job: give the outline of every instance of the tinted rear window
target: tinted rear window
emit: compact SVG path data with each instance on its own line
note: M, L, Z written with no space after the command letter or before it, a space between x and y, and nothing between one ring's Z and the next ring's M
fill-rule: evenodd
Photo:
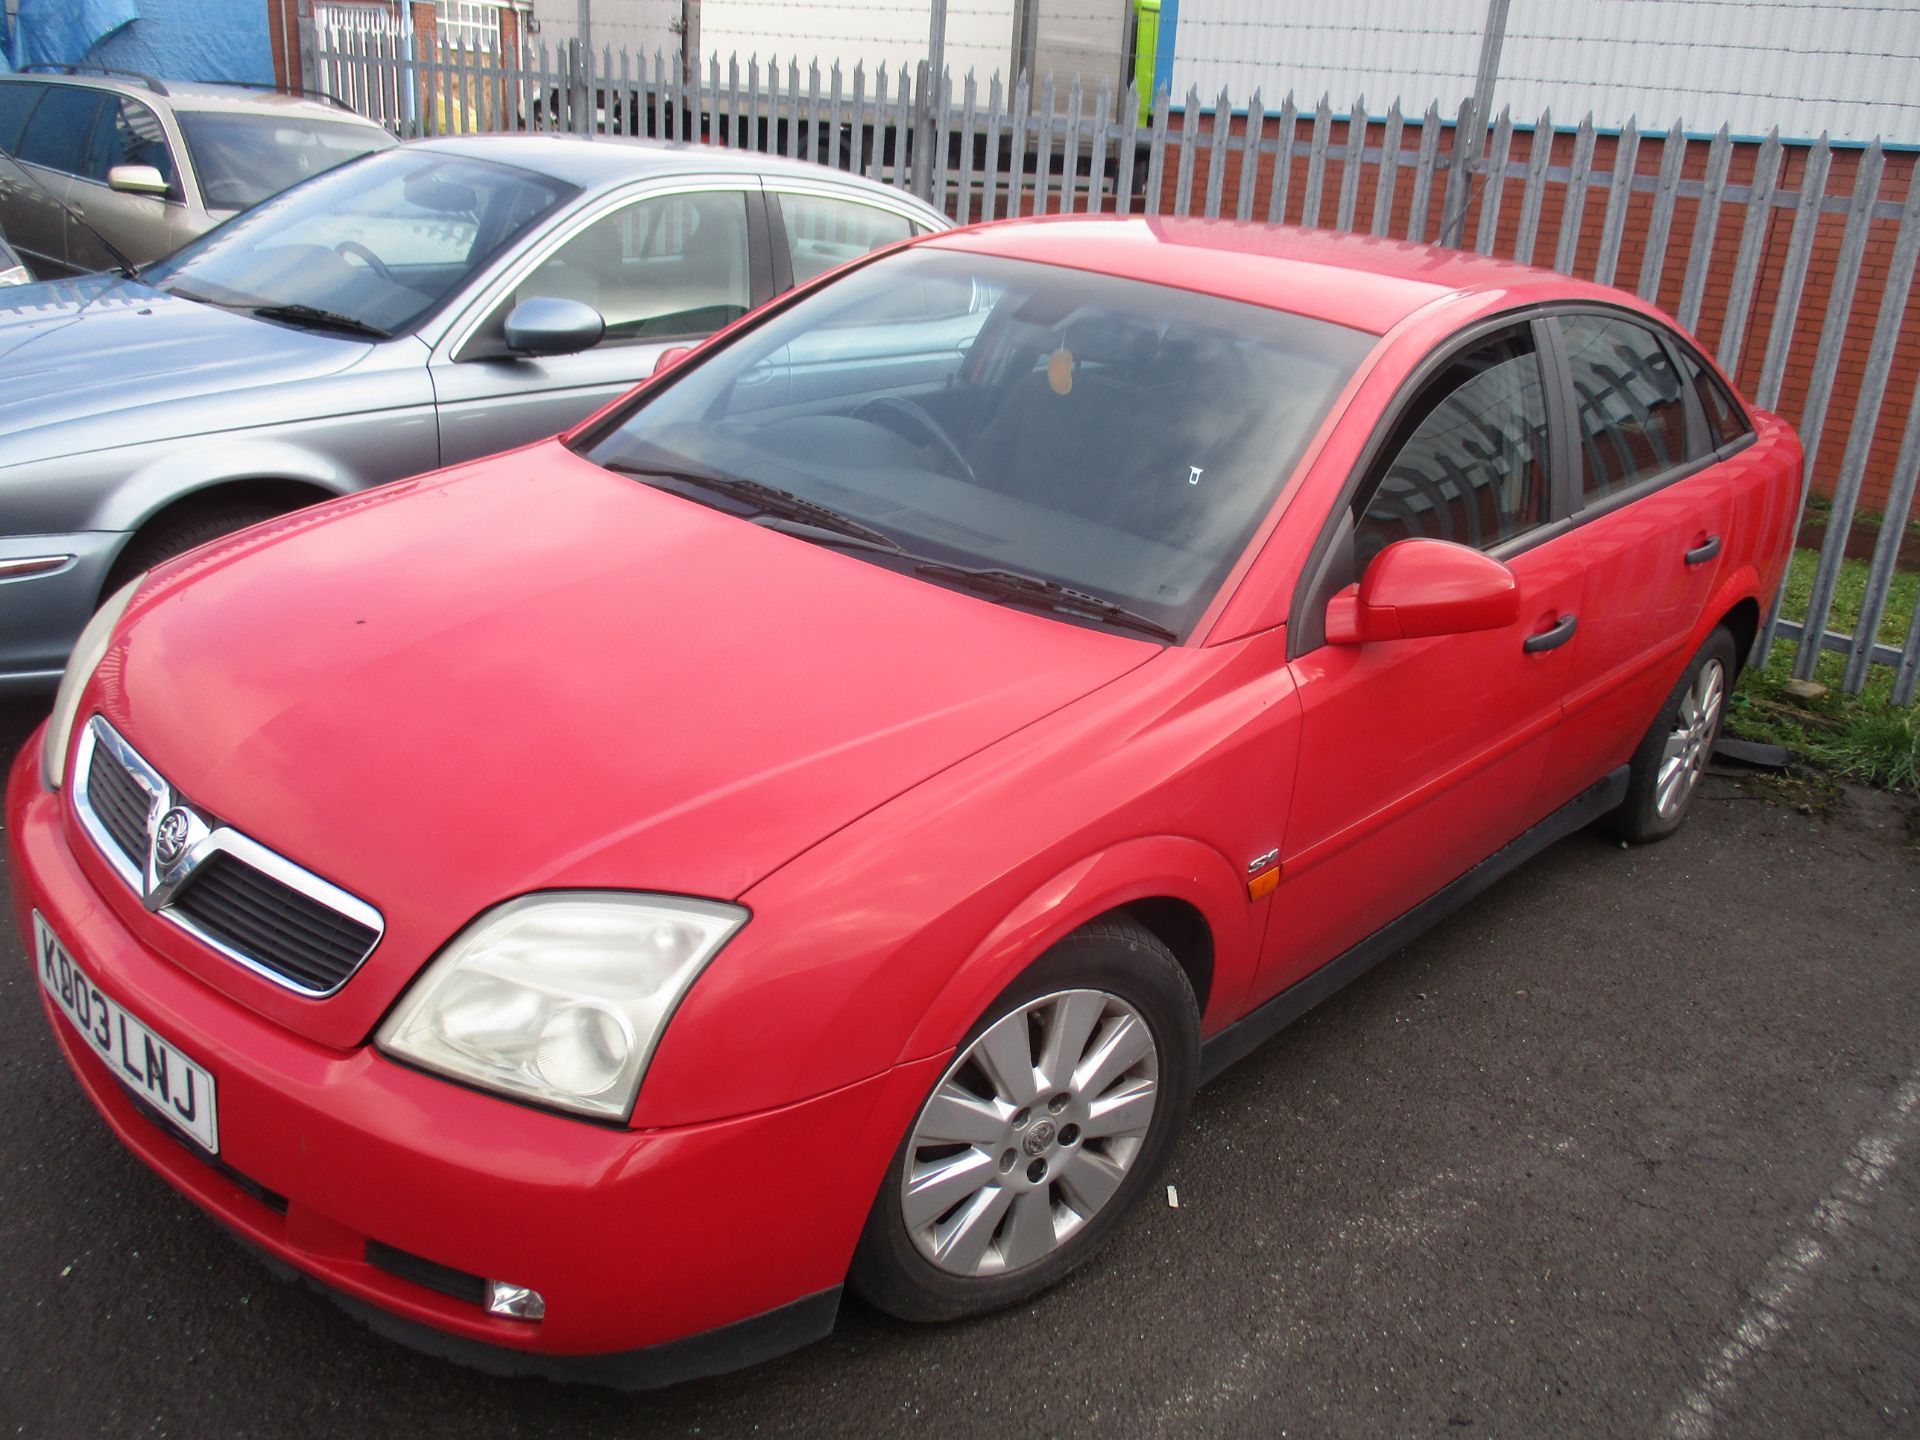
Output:
M99 92L73 86L51 86L27 122L17 153L22 160L71 174L83 171L85 150L97 115L108 97Z
M10 153L17 153L21 136L28 116L45 87L35 84L17 81L8 83L0 83L0 148Z

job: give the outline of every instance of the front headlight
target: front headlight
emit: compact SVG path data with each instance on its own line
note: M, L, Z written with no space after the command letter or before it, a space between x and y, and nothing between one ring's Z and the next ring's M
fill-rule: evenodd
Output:
M81 694L106 651L117 624L147 575L144 571L104 603L81 632L64 671L48 721L41 754L41 773L44 786L51 791L58 791L64 782L66 761Z
M651 1055L674 1009L708 961L748 918L742 907L712 901L609 892L567 892L527 897L499 906L468 927L419 977L375 1035L380 1049L424 1068L497 1091L586 1115L622 1119L629 1113Z

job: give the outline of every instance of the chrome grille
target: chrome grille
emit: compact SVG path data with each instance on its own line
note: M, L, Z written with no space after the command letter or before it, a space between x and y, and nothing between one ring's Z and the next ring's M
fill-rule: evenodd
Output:
M231 959L302 995L323 996L340 989L380 941L384 921L371 906L195 809L102 718L94 717L82 735L75 759L74 796L81 823L100 850L147 907ZM179 809L191 815L191 843L170 868L155 858L154 836L162 816Z
M378 932L286 887L225 853L214 853L172 904L177 912L228 946L258 956L272 955L273 967L308 990L325 992L339 987L371 949Z

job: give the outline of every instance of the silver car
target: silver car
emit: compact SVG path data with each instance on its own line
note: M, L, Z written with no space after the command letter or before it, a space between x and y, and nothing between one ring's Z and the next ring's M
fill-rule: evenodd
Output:
M204 540L302 505L529 442L564 429L649 374L663 351L694 342L790 286L880 246L951 223L906 194L811 164L715 148L531 135L420 141L361 158L275 197L131 279L107 274L0 290L0 693L50 686L95 605L128 577ZM811 383L803 356L767 379L768 399Z
M116 263L114 251L136 266L155 260L242 210L322 171L396 142L383 128L333 102L236 85L170 82L128 72L0 75L0 147L20 165L0 165L0 226L38 276L52 277L97 270Z

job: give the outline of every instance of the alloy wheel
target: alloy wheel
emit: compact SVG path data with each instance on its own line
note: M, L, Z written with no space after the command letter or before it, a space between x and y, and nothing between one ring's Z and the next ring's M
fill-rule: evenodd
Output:
M1141 1152L1158 1101L1159 1053L1142 1014L1124 999L1097 989L1073 989L1042 996L998 1019L960 1054L925 1104L909 1138L899 1197L907 1230L920 1254L941 1270L958 1276L991 1276L1018 1270L1042 1261L1072 1239L1112 1198Z
M1682 694L1671 731L1662 749L1655 786L1655 809L1660 818L1671 821L1684 807L1705 768L1716 735L1725 692L1725 670L1718 658L1710 658L1701 666L1691 685Z

